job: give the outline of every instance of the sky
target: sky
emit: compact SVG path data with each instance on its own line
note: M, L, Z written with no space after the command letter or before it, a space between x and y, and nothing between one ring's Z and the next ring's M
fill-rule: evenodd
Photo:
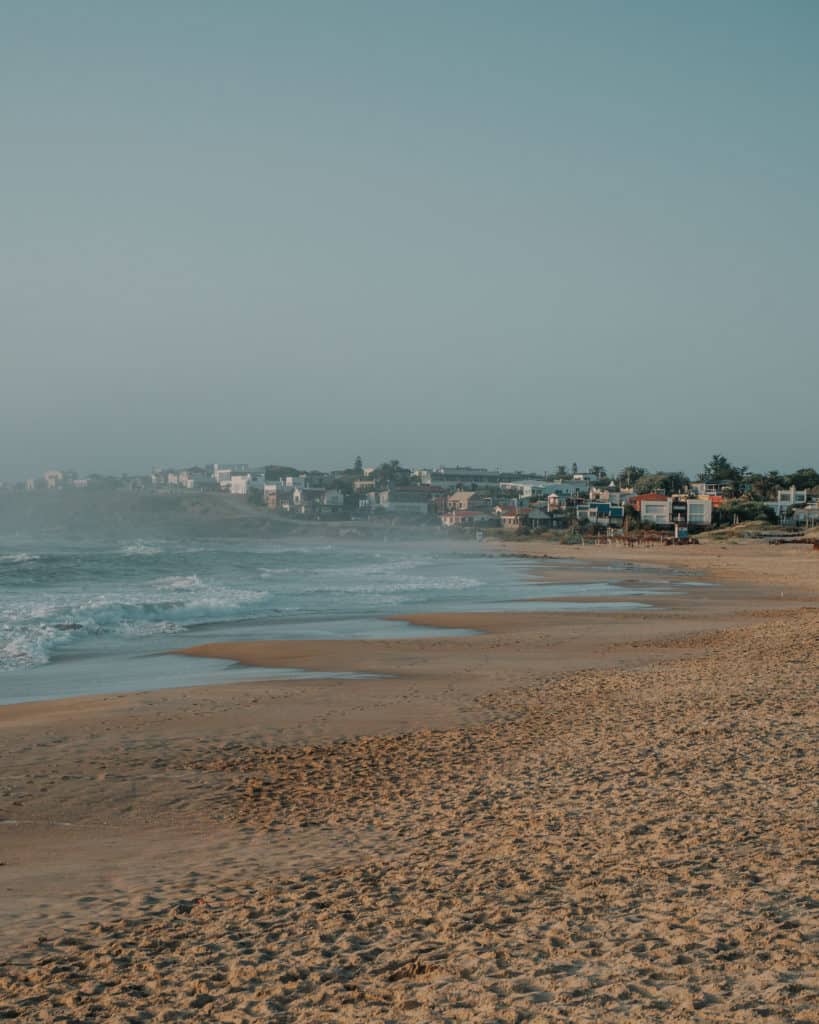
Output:
M87 472L140 472L153 466L235 461L332 468L397 458L407 465L465 464L539 470L564 463L698 470L714 451L761 470L819 464L819 281L819 61L819 6L810 0L686 2L378 2L149 0L133 3L34 0L0 6L0 479L18 479L56 466Z

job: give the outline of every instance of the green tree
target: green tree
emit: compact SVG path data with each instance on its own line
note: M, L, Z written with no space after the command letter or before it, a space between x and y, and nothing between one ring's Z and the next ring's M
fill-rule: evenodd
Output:
M752 474L749 479L750 489L751 496L759 500L771 500L775 499L777 490L785 486L785 477L780 474L777 470L770 470L766 473L762 474Z
M735 521L744 522L756 520L765 520L771 523L776 523L776 514L774 510L763 502L740 499L734 499L725 502L719 509L719 520L721 524L729 524Z
M616 481L620 487L627 488L631 488L639 478L644 476L649 472L646 468L635 465L628 465L622 469L616 477Z
M395 459L383 463L375 470L375 476L378 483L382 485L405 485L409 482L410 476L410 471L400 465L399 460Z
M802 468L787 476L787 482L788 486L793 486L801 490L819 487L819 474L814 468Z
M363 472L363 463L360 455L355 458L353 467L354 471L357 475L361 475Z
M748 471L748 466L734 466L723 454L713 454L710 461L704 465L700 478L703 481L712 483L729 482L738 485L742 483Z
M296 476L300 475L302 471L296 468L291 466L271 464L264 467L265 482L274 482L279 479L285 478L288 476Z
M568 475L568 470L565 464L560 464L555 468L554 475L555 479L562 480Z
M644 474L635 481L634 488L639 493L662 492L668 495L687 491L689 483L688 477L680 471L662 472Z

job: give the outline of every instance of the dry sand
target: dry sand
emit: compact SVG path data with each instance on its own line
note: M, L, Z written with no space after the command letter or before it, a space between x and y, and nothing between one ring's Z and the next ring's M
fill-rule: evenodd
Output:
M0 924L0 1019L55 1022L106 1021L812 1021L819 1021L819 846L817 842L817 723L819 558L808 549L749 545L652 551L550 548L515 544L515 554L576 556L581 565L559 571L600 574L596 561L627 560L614 574L625 583L666 563L731 581L720 588L692 588L687 598L664 599L655 613L556 613L416 618L486 629L476 636L397 641L215 645L196 653L238 657L251 664L352 669L382 674L378 679L272 682L258 682L0 708Z

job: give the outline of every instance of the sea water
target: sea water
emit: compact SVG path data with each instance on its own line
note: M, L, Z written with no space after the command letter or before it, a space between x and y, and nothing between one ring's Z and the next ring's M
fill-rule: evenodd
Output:
M246 639L322 639L397 637L435 633L385 617L415 612L496 610L530 598L622 598L623 589L603 580L574 584L535 581L528 560L488 556L479 545L356 543L343 541L304 543L246 540L184 542L151 539L114 543L49 541L0 538L0 703L99 693L138 690L273 675L269 670L167 655L173 649L211 641ZM562 609L567 605L526 601L515 610ZM597 601L569 606L578 612L602 606ZM643 602L628 600L616 608L648 607ZM629 597L652 591L630 588Z

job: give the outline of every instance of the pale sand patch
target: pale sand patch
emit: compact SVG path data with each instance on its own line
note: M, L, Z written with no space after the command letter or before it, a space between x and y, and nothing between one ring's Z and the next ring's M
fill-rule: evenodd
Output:
M381 671L391 679L241 684L0 709L0 817L19 821L0 833L7 961L0 974L0 1010L30 1021L525 1021L819 1020L817 793L817 611L780 597L775 572L760 573L770 583L761 600L744 588L705 589L653 615L508 615L469 621L492 631L478 636L363 644L242 646L243 661Z
M793 593L796 588L815 596L819 591L819 552L815 552L810 545L784 545L749 539L711 540L703 533L699 544L675 546L657 545L628 548L619 543L568 545L532 538L516 542L495 541L487 545L490 549L517 556L569 559L578 567L613 563L656 568L675 568L725 581L744 581L789 589Z

